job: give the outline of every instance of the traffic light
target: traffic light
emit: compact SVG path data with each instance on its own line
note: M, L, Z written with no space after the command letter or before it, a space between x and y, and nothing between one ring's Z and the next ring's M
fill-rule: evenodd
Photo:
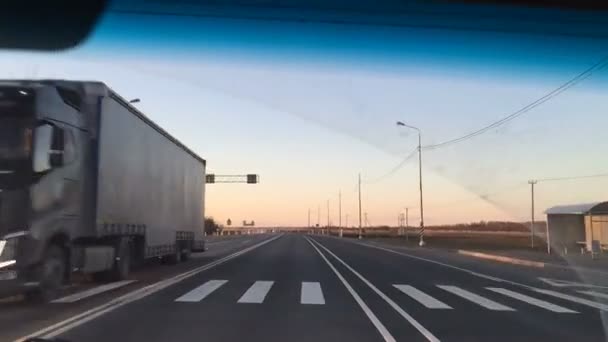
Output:
M250 184L257 184L259 181L259 176L256 174L247 174L247 183Z
M207 174L206 177L206 183L215 183L215 174Z

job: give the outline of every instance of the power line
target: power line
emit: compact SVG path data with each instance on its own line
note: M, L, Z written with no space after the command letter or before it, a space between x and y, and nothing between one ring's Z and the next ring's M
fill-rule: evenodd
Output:
M608 177L608 173L600 173L602 174L597 174L580 176L560 177L551 178L537 179L536 181L542 182L555 181L575 180L578 179L595 178L604 177Z
M608 65L608 55L570 80L538 99L516 111L482 128L467 134L463 136L432 145L423 146L423 149L428 150L436 149L461 142L482 134L494 128L501 126L539 106L591 76L594 71L598 71Z
M372 184L377 183L391 176L395 173L400 169L417 154L418 148L416 148L411 152L394 167L386 173L374 179L370 180L365 180L364 183L367 184Z

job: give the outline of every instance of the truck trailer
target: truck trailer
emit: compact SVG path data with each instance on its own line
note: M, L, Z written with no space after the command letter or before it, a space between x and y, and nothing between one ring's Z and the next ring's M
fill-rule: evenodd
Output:
M205 160L181 143L102 82L57 80L0 81L0 296L19 294L38 299L50 300L64 284L69 283L74 272L90 274L93 279L108 281L128 278L131 267L151 258L162 258L176 263L189 257L191 252L205 250L204 230Z

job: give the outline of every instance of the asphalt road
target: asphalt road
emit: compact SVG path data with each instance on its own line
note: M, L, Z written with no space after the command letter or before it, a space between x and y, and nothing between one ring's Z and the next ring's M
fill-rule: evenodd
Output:
M471 341L606 340L602 320L608 309L608 278L598 273L591 278L567 270L539 269L495 263L429 249L391 247L364 241L331 237L286 234L280 235L246 236L228 240L214 240L206 255L174 267L152 267L135 275L134 282L114 290L68 303L51 303L41 308L22 308L17 304L0 306L0 339L9 341L27 335L58 337L72 341L317 341ZM69 294L73 296L87 289L78 289ZM592 295L584 291L594 291L600 294Z

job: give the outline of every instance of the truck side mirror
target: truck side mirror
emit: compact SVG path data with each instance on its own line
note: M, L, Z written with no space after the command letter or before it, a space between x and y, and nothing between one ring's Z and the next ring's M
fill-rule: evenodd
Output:
M49 156L50 155L52 138L53 132L53 125L45 124L40 126L36 127L34 134L34 143L33 166L34 172L38 173L42 173L47 171L51 169L52 167Z

